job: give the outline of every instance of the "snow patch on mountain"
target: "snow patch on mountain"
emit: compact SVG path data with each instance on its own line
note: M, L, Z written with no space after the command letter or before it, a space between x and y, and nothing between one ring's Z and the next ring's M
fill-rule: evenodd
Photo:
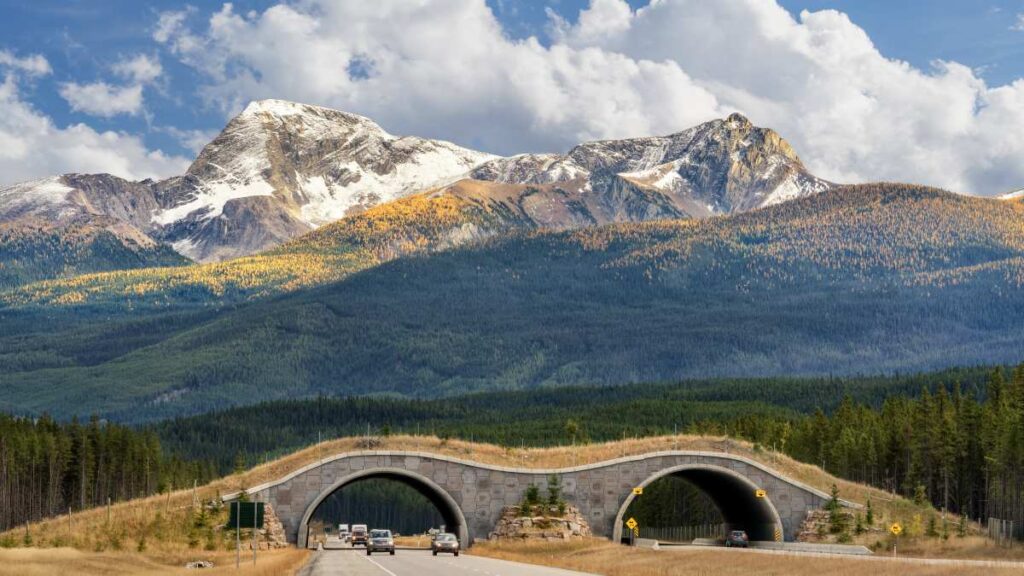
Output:
M1005 200L1014 200L1024 198L1024 188L1013 192L1004 194L999 196L998 199Z
M66 185L61 176L54 176L27 182L19 183L0 188L0 217L5 219L23 216L41 216L48 215L59 218L66 212L74 210L68 196L74 189Z
M485 180L508 184L546 184L560 182L568 182L589 176L589 171L575 162L573 159L561 154L522 154L509 157L494 159L481 165L472 171L470 176L476 179Z
M337 171L346 175L344 183L330 182L323 176L300 177L300 192L306 201L300 212L302 220L314 226L319 226L344 217L356 206L366 207L394 200L416 192L449 184L467 175L468 171L481 160L490 159L490 155L464 154L465 150L444 142L431 142L429 146L419 139L411 139L405 142L398 141L399 148L408 143L408 155L406 161L395 165L391 171L382 174L351 161L336 166Z
M162 226L167 226L193 215L202 220L210 220L221 216L225 205L231 200L248 197L259 196L272 196L274 192L274 187L261 177L257 177L245 182L233 182L229 180L221 180L202 184L192 199L188 201L168 209L155 213L152 218L153 222Z

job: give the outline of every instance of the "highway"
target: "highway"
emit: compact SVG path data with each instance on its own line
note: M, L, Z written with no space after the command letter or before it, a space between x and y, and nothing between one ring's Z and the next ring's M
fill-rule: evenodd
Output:
M308 564L299 572L300 576L580 576L584 573L460 554L458 558L446 554L435 557L427 550L398 550L395 556L378 554L368 557L361 547L356 549L328 550L318 551Z

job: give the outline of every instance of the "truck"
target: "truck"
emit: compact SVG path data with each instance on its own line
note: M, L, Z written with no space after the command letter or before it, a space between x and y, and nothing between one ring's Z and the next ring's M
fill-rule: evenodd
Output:
M351 539L350 529L348 524L338 524L338 537L341 542L347 542Z
M350 539L352 547L359 545L366 546L369 540L368 529L367 525L363 524L353 524L351 532L351 539Z

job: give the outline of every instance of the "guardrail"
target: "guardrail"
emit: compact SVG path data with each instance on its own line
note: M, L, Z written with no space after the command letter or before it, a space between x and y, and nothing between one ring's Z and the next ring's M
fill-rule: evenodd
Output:
M689 543L698 538L719 539L725 536L725 524L706 524L670 527L661 527L639 526L639 538L654 539L660 542L677 543Z

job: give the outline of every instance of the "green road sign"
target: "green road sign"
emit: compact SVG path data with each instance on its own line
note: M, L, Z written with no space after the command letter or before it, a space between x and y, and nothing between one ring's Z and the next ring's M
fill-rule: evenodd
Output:
M247 528L262 528L264 523L264 502L230 502L230 514L229 521L227 525L229 529L234 527Z

